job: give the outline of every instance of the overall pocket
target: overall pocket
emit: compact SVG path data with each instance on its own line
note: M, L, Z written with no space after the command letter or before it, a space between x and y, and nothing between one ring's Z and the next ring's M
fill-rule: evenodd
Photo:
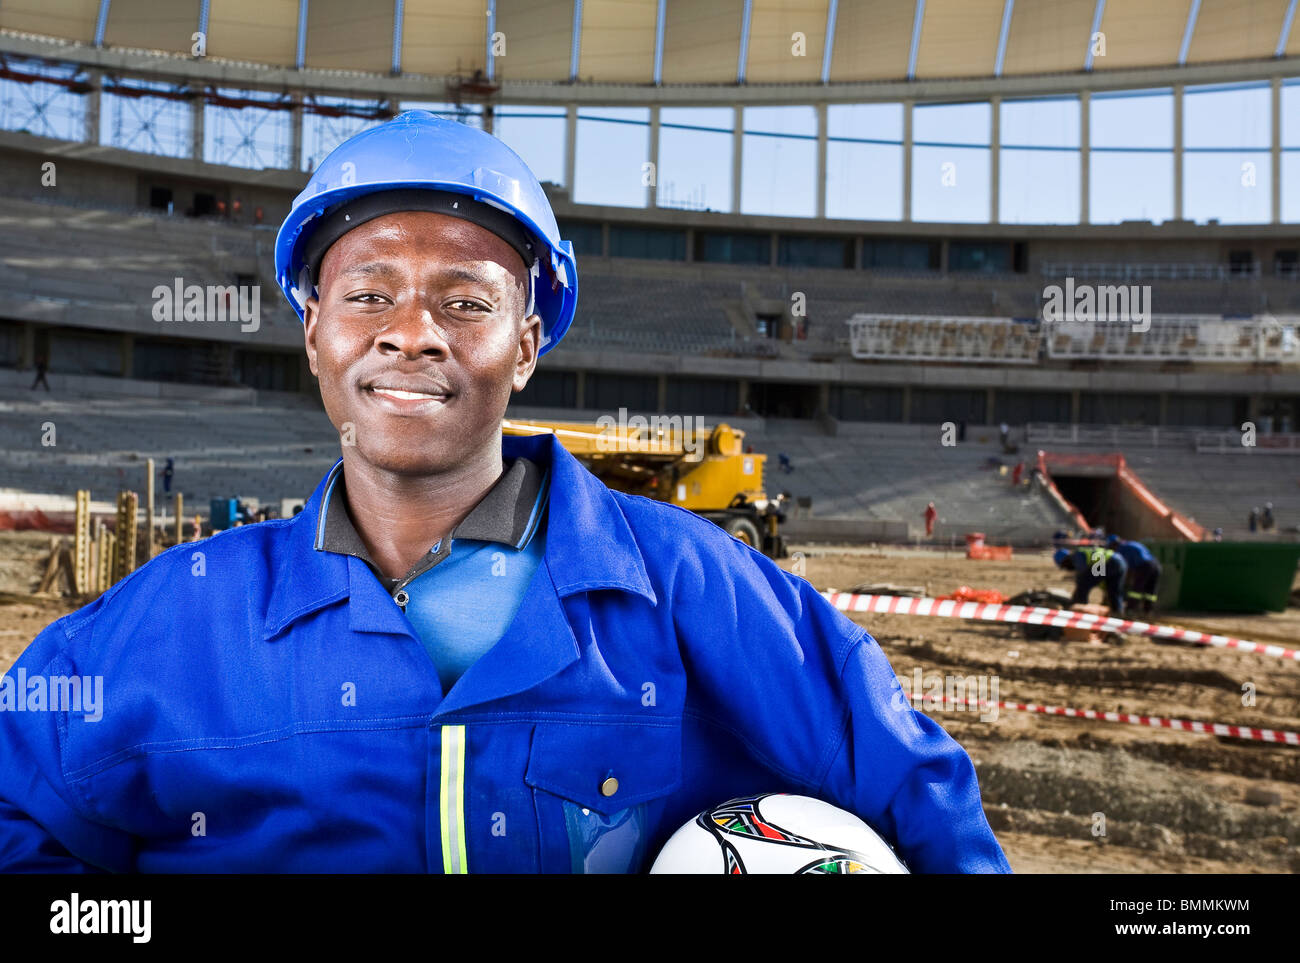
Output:
M537 815L542 872L549 873L633 873L645 868L648 844L657 829L665 801L681 784L681 725L673 724L594 723L543 723L535 729L525 781L532 788Z

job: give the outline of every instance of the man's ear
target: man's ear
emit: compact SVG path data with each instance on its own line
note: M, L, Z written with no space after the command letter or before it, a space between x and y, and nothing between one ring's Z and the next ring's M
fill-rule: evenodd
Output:
M542 328L542 321L539 315L533 314L524 319L521 326L518 345L518 352L513 383L513 392L522 391L530 379L538 360Z
M319 319L319 299L314 295L306 301L304 308L304 332L305 346L311 373L319 378L317 364L316 325Z

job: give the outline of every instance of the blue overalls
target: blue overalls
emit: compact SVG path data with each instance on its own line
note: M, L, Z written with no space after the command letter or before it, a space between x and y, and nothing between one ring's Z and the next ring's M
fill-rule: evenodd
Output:
M48 626L17 661L29 688L33 678L101 677L100 719L67 704L0 711L0 870L188 872L633 872L645 869L667 837L694 814L737 795L786 791L817 796L867 819L917 872L1009 872L983 813L971 759L936 723L912 708L876 641L799 579L697 515L648 499L611 492L549 436L503 439L505 458L526 457L549 471L548 536L523 602L501 638L446 691L411 621L361 558L314 549L324 481L298 516L234 529L166 551L85 607Z

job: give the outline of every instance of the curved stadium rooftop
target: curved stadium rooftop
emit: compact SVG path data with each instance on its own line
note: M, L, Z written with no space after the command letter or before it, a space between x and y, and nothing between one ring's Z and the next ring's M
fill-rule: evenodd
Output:
M581 84L561 99L611 96L608 86L659 86L657 93L627 92L634 99L669 100L719 92L679 90L699 86L726 88L746 102L789 95L757 88L776 85L913 83L953 79L1014 81L1036 76L1041 89L1078 89L1133 82L1128 72L1190 67L1198 78L1260 76L1257 68L1300 53L1293 0L1000 0L902 0L870 3L829 0L406 0L362 4L336 0L5 0L0 17L11 50L17 33L53 39L60 43L59 56L105 67L138 67L226 82L252 79L240 66L280 70L274 81L292 84L290 70L311 87L342 90L361 81L337 76L338 71L371 76L391 92L409 94L415 78L481 75L510 93L513 84ZM195 32L207 39L202 59L192 56ZM51 50L37 39L26 51ZM919 86L922 97L943 88Z

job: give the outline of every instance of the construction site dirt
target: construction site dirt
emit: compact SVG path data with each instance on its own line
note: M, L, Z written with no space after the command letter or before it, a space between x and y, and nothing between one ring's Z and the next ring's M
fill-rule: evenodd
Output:
M918 690L913 702L965 748L977 767L986 814L1015 871L1035 873L1288 873L1300 871L1300 747L1132 724L954 704L926 704ZM928 616L849 614L878 641L909 695L917 684L948 678L990 684L970 694L1008 703L1026 703L1295 732L1300 731L1300 661L1247 652L1131 635L1100 641L1030 641L1018 625ZM1031 588L1070 589L1066 576L1052 568L1049 550L1018 552L1010 561L968 560L958 551L797 544L782 568L798 568L817 589L845 592L882 583L921 589L929 596L948 595L963 586L1014 595ZM48 534L3 532L0 536L0 669L6 670L43 627L80 604L74 599L34 595L50 550ZM1258 616L1162 615L1152 620L1295 648L1300 642L1300 608Z

